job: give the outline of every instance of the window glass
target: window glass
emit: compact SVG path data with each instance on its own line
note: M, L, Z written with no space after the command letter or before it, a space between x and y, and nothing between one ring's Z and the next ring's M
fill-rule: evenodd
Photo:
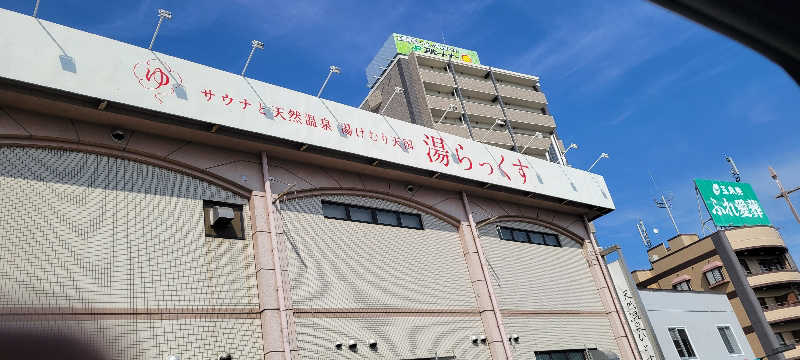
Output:
M795 330L791 333L795 343L798 344L800 344L800 330Z
M787 304L788 300L788 294L784 294L784 295L775 296L775 301L777 306L784 306Z
M706 272L705 275L708 282L711 285L715 284L724 280L724 277L720 266L719 268L716 268Z
M372 211L369 209L358 207L350 207L350 219L354 221L373 222L372 215Z
M557 236L555 235L549 234L545 234L544 237L546 245L555 246L560 246L560 244Z
M718 331L729 354L740 354L741 351L732 331L729 326L718 326Z
M347 219L346 210L345 206L337 204L329 203L322 203L323 211L323 215L326 217L338 219Z
M785 269L785 265L782 259L777 257L762 259L758 261L760 267L763 272L777 271Z
M586 359L584 350L562 350L558 351L539 351L535 352L535 356L536 360L584 360Z
M539 245L547 245L561 247L561 245L557 235L525 230L509 228L507 227L499 227L499 234L501 239L522 242L531 243Z
M779 345L782 346L787 345L783 336L781 333L775 333L776 339Z
M397 213L389 211L381 210L376 210L377 220L379 224L399 226L400 224L399 219Z
M571 360L584 360L585 358L585 356L583 352L577 351L570 351L572 352L568 352L568 359Z
M675 347L680 357L683 359L695 358L696 356L692 346L689 340L688 335L685 329L681 328L668 328L669 333Z
M421 216L414 214L406 214L400 213L400 218L402 226L411 228L422 229Z
M513 230L513 239L514 241L523 242L529 242L526 232L518 230Z
M764 310L766 310L768 309L768 305L766 301L766 298L762 297L759 297L758 300L761 306Z
M504 227L501 227L500 230L500 235L501 239L506 240L513 240L512 234L512 230L508 228Z
M537 244L544 245L545 243L545 239L544 234L540 233L530 233L529 236L531 240L532 243Z
M690 284L690 280L687 280L673 285L673 289L675 290L684 291L690 291L691 289Z

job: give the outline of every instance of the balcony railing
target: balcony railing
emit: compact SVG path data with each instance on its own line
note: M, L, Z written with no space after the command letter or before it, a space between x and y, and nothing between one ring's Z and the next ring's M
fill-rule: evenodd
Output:
M438 70L430 69L420 68L420 75L423 81L428 82L445 85L452 87L454 86L453 82L452 75L446 71L442 70Z
M797 269L790 266L774 266L776 267L762 268L751 268L750 271L746 271L747 275L750 276L773 273L789 271L796 271Z
M757 287L786 282L788 283L793 282L800 282L800 273L795 269L788 269L790 270L785 270L765 272L754 274L748 276L748 281L751 287Z
M800 301L792 303L785 302L787 303L780 303L774 304L762 305L762 309L765 311L777 310L782 309L800 306Z
M770 305L763 307L765 316L768 322L777 322L790 319L795 319L800 317L800 303L796 303L794 304L786 304L782 306L774 305Z
M473 133L476 141L481 141L496 146L504 148L511 148L512 142L507 130L495 128L494 130L490 130L481 128L473 128ZM524 146L528 145L525 151L525 154L544 158L547 150L550 144L550 138L540 138L524 134L514 134L520 152ZM440 131L466 138L470 138L466 126L440 123L434 125L434 128Z

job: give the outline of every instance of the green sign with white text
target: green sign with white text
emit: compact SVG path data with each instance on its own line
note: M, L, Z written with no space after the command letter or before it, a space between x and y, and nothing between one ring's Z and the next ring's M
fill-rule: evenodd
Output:
M476 52L472 50L468 50L444 44L395 33L393 35L397 52L401 54L407 55L413 52L434 55L439 57L448 58L452 55L451 59L469 63L480 64L478 56Z
M733 182L698 179L693 180L699 192L715 225L719 227L761 225L770 225L769 219L762 209L755 193L750 184Z

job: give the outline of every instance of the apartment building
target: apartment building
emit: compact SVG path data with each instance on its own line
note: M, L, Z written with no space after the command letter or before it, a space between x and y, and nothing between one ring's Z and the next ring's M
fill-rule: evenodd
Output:
M615 209L611 195L601 176L374 113L10 11L0 12L0 142L0 303L0 330L83 341L100 356L86 353L84 358L129 359L480 359L638 359L600 257L591 222ZM453 144L459 144L459 162L452 161Z
M547 100L541 89L538 77L490 67L477 63L477 54L471 51L393 33L366 69L369 91L360 108L431 128L447 133L559 163L565 163L563 143L556 135L556 124L547 107ZM404 40L422 42L422 46L402 46Z
M790 350L783 352L786 359L800 358L800 348L796 347L800 342L800 305L798 291L800 287L800 273L778 231L773 226L748 226L718 230L726 235L751 288L757 297L767 321L773 330L779 346L792 346ZM726 294L756 356L763 357L765 352L753 329L750 319L746 313L737 293L743 291L736 288L730 279L729 270L723 264L712 240L716 233L699 239L696 234L681 234L669 240L652 248L647 251L651 266L649 270L632 271L633 278L639 288L658 289L669 289L685 291L708 291Z

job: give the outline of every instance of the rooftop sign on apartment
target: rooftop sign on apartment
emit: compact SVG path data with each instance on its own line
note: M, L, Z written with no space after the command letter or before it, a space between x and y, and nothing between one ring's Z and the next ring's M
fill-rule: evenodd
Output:
M397 53L407 55L412 52L428 54L446 58L450 58L469 63L480 64L479 58L477 52L431 41L394 33L396 34L392 34L397 51Z

